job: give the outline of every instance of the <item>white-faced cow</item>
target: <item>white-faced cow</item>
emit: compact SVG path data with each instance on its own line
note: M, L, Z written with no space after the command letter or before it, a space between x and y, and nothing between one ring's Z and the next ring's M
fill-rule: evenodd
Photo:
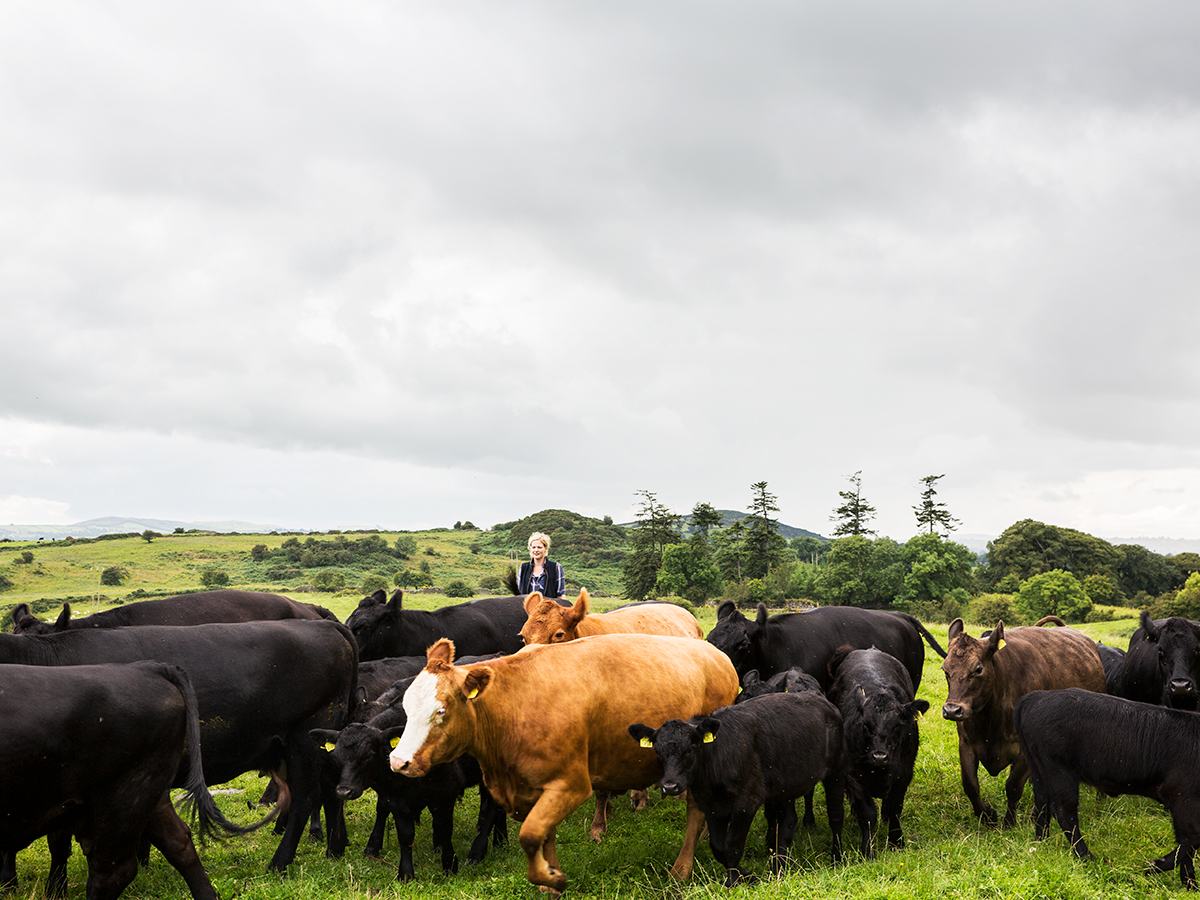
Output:
M949 651L942 667L948 683L948 698L943 707L943 717L956 723L959 741L959 756L962 784L976 817L990 824L996 822L996 810L981 798L977 767L981 764L992 777L1011 767L1005 786L1007 805L1004 823L1008 827L1015 823L1016 809L1028 778L1028 764L1022 753L1012 718L1012 707L1018 698L1032 691L1078 687L1101 693L1105 691L1104 671L1094 642L1076 629L1027 626L1006 629L1001 620L984 641L967 635L962 619L957 619L949 625Z
M796 666L817 679L826 691L830 683L828 663L834 652L843 645L863 650L873 646L896 657L905 666L915 687L919 687L924 661L924 640L943 658L946 653L919 621L905 613L849 607L822 607L797 613L782 613L769 616L765 604L759 604L756 618L752 621L738 611L732 601L725 601L718 607L717 622L706 639L729 656L740 677L755 668L764 679Z
M1143 609L1140 626L1131 637L1125 658L1111 692L1127 699L1196 711L1200 700L1200 623L1180 617L1153 620Z
M627 726L639 722L659 725L672 718L689 718L732 703L738 691L737 677L727 657L702 640L629 634L595 636L559 644L535 646L516 654L463 667L453 665L454 644L442 639L429 648L427 668L414 680L403 701L409 724L391 757L392 769L413 776L425 774L433 766L468 752L479 760L485 785L510 815L522 822L519 841L526 854L528 880L553 892L563 891L568 879L559 867L555 838L557 826L596 790L618 792L649 787L662 776L655 754L628 739ZM689 875L703 817L689 798L687 835L672 871L680 879Z
M428 647L441 637L452 639L463 655L481 655L495 653L514 653L524 645L519 633L526 620L523 596L483 598L428 611L403 608L403 593L397 589L388 600L381 589L361 600L346 622L354 636L361 660L424 655Z
M1148 865L1147 872L1165 872L1178 867L1183 887L1196 890L1194 855L1200 841L1200 714L1132 701L1082 690L1034 691L1019 699L1014 708L1014 719L1024 755L1028 761L1034 796L1034 813L1037 839L1044 837L1051 815L1057 820L1077 857L1088 861L1093 857L1079 827L1079 785L1084 783L1110 795L1133 794L1150 798L1164 805L1172 817L1176 847Z
M875 857L874 832L878 820L874 797L882 798L882 814L888 825L888 845L893 848L903 847L903 834L900 820L907 790L912 780L919 743L917 718L929 709L928 701L916 698L908 673L895 658L876 649L854 650L844 648L835 654L830 663L830 672L834 679L827 696L841 713L847 749L847 791L861 831L861 853L868 858Z
M88 861L87 900L115 900L137 873L139 842L147 838L184 878L195 900L216 900L216 894L196 852L191 832L176 812L169 795L172 784L181 784L196 812L201 835L212 833L215 826L234 834L253 830L229 822L216 806L204 782L197 698L185 672L176 666L150 661L120 665L54 667L7 665L0 668L0 720L3 730L0 753L0 849L10 863L16 853L44 834L68 842L74 833ZM58 897L65 893L66 871L64 861L51 870L47 892ZM15 886L14 868L8 887Z
M777 875L794 836L796 824L795 799L812 792L818 783L823 784L832 834L832 862L840 861L845 760L841 716L823 696L807 693L773 693L685 720L671 720L656 728L640 723L629 726L629 734L640 746L653 749L663 773L661 782L664 793L675 795L686 791L706 817L712 854L727 873L725 886L754 877L740 865L749 831L759 807L764 808L772 873Z
M44 636L0 634L0 663L48 666L69 666L157 659L182 667L188 674L198 697L204 753L204 776L209 785L221 784L247 771L280 772L292 795L287 827L268 868L282 872L293 859L302 833L314 806L324 801L327 826L327 855L340 856L347 844L341 805L331 787L323 796L319 777L324 758L309 736L311 728L341 728L354 701L357 660L353 639L344 625L332 621L283 620L275 621L198 625L190 627L148 626L134 628L78 629Z
M138 601L80 618L72 618L70 603L64 603L60 614L54 623L43 622L31 614L28 604L18 604L12 611L15 634L49 634L74 629L153 625L187 626L220 622L237 622L288 619L335 619L332 613L322 607L292 600L278 594L228 589L211 591Z

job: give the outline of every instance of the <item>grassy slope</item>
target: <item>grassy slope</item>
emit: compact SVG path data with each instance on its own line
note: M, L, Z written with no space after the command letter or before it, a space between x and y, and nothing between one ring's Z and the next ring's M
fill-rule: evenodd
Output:
M920 693L934 708L920 723L922 746L903 818L909 846L868 863L857 857L857 827L849 817L844 835L847 862L836 868L828 863L829 833L818 789L818 826L799 835L784 879L736 890L759 897L845 898L1036 897L1094 898L1179 896L1177 875L1143 877L1141 866L1172 846L1170 821L1158 805L1142 798L1102 798L1085 789L1081 805L1082 828L1099 860L1089 865L1074 862L1060 833L1039 845L1026 818L1007 832L975 824L959 783L955 729L936 714L946 694L939 658L929 652ZM384 848L388 862L364 859L359 852L373 818L373 796L367 795L347 807L353 846L343 860L327 861L319 847L305 841L287 879L264 872L278 839L268 832L208 845L200 851L221 897L315 900L333 895L364 899L396 893L419 900L484 897L540 897L524 877L524 857L515 841L518 823L510 822L510 844L480 864L446 878L432 851L428 815L419 826L415 851L418 881L405 887L395 882L396 838L392 831ZM635 814L618 801L608 836L598 845L585 839L593 803L587 802L559 828L560 859L571 881L567 893L579 897L691 898L727 896L706 845L699 850L697 871L686 885L675 887L666 873L682 838L683 803L653 794L651 810ZM173 538L149 545L139 540L116 548L85 544L61 561L50 547L33 548L46 574L28 576L55 596L88 593L88 563L146 566L146 580L182 589L183 574L152 569L146 553L159 543L187 567L208 562L203 546L213 538ZM189 897L181 879L156 853L154 861L125 892L131 900ZM42 840L19 856L20 889L12 895L19 899L39 897L47 862ZM263 781L255 776L244 776L221 788L238 792L217 797L223 808L238 821L251 820L243 799L258 797ZM478 805L473 791L458 808L456 833L459 852L465 855ZM1088 634L1122 647L1136 623L1128 620L1084 626ZM745 865L755 872L767 872L761 815L751 834ZM304 595L300 599L318 599L344 619L357 601L357 596ZM87 868L78 851L71 860L69 897L82 897ZM1003 779L980 775L992 804L1003 807ZM412 600L431 607L447 602L442 598L425 594ZM698 613L706 632L715 622L711 607ZM944 646L947 628L935 625L930 629ZM20 584L21 600L39 592ZM59 575L80 587L57 587ZM12 605L14 592L5 592L2 603ZM245 549L263 538L245 537ZM1020 811L1029 812L1028 790Z

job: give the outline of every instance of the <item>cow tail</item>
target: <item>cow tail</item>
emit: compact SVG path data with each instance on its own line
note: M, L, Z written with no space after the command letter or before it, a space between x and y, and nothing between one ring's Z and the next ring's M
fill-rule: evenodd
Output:
M504 585L511 595L520 595L521 592L519 588L517 572L514 566L509 565L503 578Z
M241 826L228 820L220 810L208 789L204 778L201 746L198 702L191 682L185 670L177 666L164 664L162 671L163 676L178 688L184 699L186 727L187 776L184 785L185 796L176 806L190 806L189 821L203 843L208 837L222 837L217 828L227 834L245 834L257 830L272 821L287 808L291 795L281 783L280 800L264 818L250 826Z
M906 613L904 614L930 646L941 658L946 658L947 653L938 643L934 637L922 624L918 619Z
M338 629L348 644L352 657L352 662L349 685L345 705L345 713L341 723L336 726L339 730L346 723L354 721L353 717L360 700L357 684L359 661L358 644L349 628L343 624L334 620Z

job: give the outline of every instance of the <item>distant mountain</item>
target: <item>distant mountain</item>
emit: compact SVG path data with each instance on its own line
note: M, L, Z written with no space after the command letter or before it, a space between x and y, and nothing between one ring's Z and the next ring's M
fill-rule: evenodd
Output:
M1122 537L1104 538L1113 545L1128 544L1139 545L1155 553L1163 555L1175 555L1186 552L1200 553L1200 539L1189 539L1138 537L1132 538Z
M130 517L102 517L66 525L0 525L0 539L27 541L32 540L56 540L68 537L83 538L92 538L107 534L140 533L148 529L164 534L172 532L176 529L210 531L221 533L266 533L283 530L276 526L236 521L210 522L190 522Z
M782 523L777 523L778 531L780 535L789 540L801 536L813 537L824 541L830 539L811 531ZM741 511L727 510L717 510L722 516L722 521L718 527L723 528L730 526L736 521L746 518L749 514ZM683 516L681 531L685 534L690 534L694 529L691 523L690 516ZM632 527L637 523L624 523L622 527Z

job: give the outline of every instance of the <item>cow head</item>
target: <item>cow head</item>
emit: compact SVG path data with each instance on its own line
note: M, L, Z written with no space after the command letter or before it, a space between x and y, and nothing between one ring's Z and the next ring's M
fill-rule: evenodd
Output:
M452 760L466 752L475 734L476 722L476 705L491 685L493 670L482 663L462 668L453 665L454 644L442 637L427 650L427 666L414 679L403 698L403 707L407 717L407 726L397 746L391 751L389 759L392 770L413 777L425 775L432 766Z
M756 619L751 621L738 611L733 601L723 601L718 608L716 624L705 639L729 657L740 679L751 669L758 668L758 645L767 623L767 612L764 604L760 604Z
M32 614L30 607L27 603L21 603L14 607L11 614L14 624L13 633L39 635L52 634L68 630L71 611L69 603L64 602L60 615L54 623L43 622Z
M757 669L751 669L741 679L741 690L734 702L739 703L767 694L779 692L783 690L782 684L777 684L772 680L762 680Z
M959 618L949 625L947 655L942 665L948 686L948 698L942 709L943 717L956 722L964 721L987 706L991 699L998 677L994 670L994 657L1004 644L1004 622L999 621L986 640L975 639L965 633L963 620Z
M396 589L389 601L381 588L363 598L344 623L351 631L359 650L359 658L363 661L382 658L389 655L388 649L393 645L393 632L401 625L402 590Z
M585 588L571 607L564 607L555 600L545 598L538 592L531 593L525 600L524 607L528 617L521 631L521 635L526 645L558 643L575 639L578 635L578 625L589 613L589 596Z
M378 776L391 748L397 743L405 727L401 725L382 730L365 723L350 723L340 731L317 729L310 731L310 735L318 747L326 753L326 762L336 774L336 794L343 800L354 800L378 783Z
M1157 657L1162 686L1162 703L1173 708L1196 711L1200 700L1200 625L1187 619L1176 617L1167 618L1161 625L1156 625L1147 612L1143 610L1141 624L1147 638L1157 644Z
M703 745L714 741L721 722L710 716L703 716L693 723L680 720L669 720L656 730L641 723L629 726L629 734L644 747L653 749L663 773L659 783L664 794L676 796L687 790L701 761Z
M854 706L844 721L847 748L863 769L885 769L900 756L902 749L916 738L916 717L929 709L929 703L921 698L904 703L885 693L867 694L860 689L854 692Z

